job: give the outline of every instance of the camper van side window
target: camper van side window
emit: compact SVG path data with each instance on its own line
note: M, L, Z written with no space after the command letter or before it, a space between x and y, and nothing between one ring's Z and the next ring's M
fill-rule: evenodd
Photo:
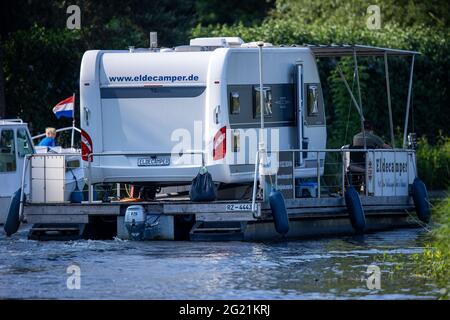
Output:
M267 117L272 117L272 92L271 87L263 87L263 92L264 112L264 116ZM256 118L260 117L261 108L260 105L260 88L258 87L254 87L254 118Z
M0 172L11 172L16 171L16 158L15 151L14 130L2 130L0 136Z
M317 116L319 115L318 96L319 92L318 91L318 86L316 85L309 84L307 87L307 108L308 116Z
M233 152L239 152L240 150L240 131L238 130L233 130L232 135L233 135L232 144L232 148Z
M24 156L32 153L32 145L26 130L22 128L19 128L17 132L17 143L18 153L19 157L24 157Z
M325 125L325 117L324 110L323 101L320 84L318 83L309 83L305 85L306 100L306 104L305 121L308 126L312 125L316 125L321 126Z
M231 92L230 95L230 113L233 114L239 114L240 112L240 107L239 92Z

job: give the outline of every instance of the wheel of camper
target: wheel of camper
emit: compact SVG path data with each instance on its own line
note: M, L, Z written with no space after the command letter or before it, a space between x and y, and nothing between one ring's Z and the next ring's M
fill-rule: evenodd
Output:
M280 191L273 189L272 190L269 196L269 201L276 231L280 234L283 235L287 234L289 230L289 221L285 203L283 196Z
M430 219L431 214L429 204L427 190L425 185L419 178L415 178L412 185L412 194L415 207L416 213L419 219L423 222L428 223Z
M363 233L366 226L365 214L363 209L359 195L354 187L347 187L345 194L345 199L346 205L349 215L350 220L353 228L357 233Z

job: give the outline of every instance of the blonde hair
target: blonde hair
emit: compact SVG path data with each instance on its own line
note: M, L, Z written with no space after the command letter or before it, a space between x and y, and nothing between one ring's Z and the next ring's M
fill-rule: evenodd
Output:
M56 135L56 129L52 127L47 127L45 130L46 135L49 136L47 135L52 135L52 136Z

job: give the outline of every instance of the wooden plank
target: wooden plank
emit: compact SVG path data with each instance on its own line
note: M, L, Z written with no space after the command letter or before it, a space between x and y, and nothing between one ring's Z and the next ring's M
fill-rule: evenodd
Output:
M76 214L78 215L72 214L30 214L26 216L27 222L32 224L43 223L78 223L83 224L89 222L89 217L85 214Z
M219 231L223 232L224 231L241 231L241 229L239 228L197 228L199 229L195 229L194 232L206 232Z
M254 215L250 212L222 212L218 213L202 213L196 214L196 221L258 221L252 216Z
M326 198L307 198L285 199L286 209L293 208L305 208L309 207L313 208L324 207L336 207L345 206L345 201L343 197L333 198L332 197ZM378 196L377 197L373 196L361 196L361 203L365 206L372 205L370 206L391 205L412 205L412 200L410 197L406 196L389 197L385 196L384 197ZM270 209L269 204L262 203L262 209Z
M120 206L114 206L99 204L92 205L78 204L74 204L66 205L60 204L58 205L28 205L24 206L24 214L27 215L33 214L54 215L64 215L62 214L71 215L81 214L92 215L119 215L120 211Z
M167 214L190 213L188 214L207 213L220 213L227 212L226 208L227 204L234 203L232 204L240 203L251 204L250 202L244 201L232 201L234 202L216 203L197 203L175 204L163 204L163 213ZM259 208L261 203L257 203L256 205L257 211ZM238 212L247 213L252 213L249 211L240 211ZM228 211L230 213L234 213L238 211Z
M79 228L66 228L68 227L60 228L54 228L56 227L50 228L41 227L39 228L34 227L33 226L32 231L79 231Z

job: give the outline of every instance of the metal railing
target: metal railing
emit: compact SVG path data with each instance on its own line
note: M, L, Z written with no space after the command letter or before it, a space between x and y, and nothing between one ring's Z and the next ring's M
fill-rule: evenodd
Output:
M206 162L205 161L205 156L206 152L202 150L188 150L181 153L166 152L158 151L133 152L111 152L93 153L87 154L88 164L87 168L88 172L87 182L88 188L88 202L92 203L93 194L92 181L92 166L93 158L96 157L121 156L165 156L170 155L171 157L175 155L181 158L182 156L187 155L201 155L201 167L205 166Z
M409 163L412 162L414 175L417 176L417 167L414 159L409 158L416 153L414 149L357 149L343 148L341 149L294 149L271 151L265 151L266 155L275 153L279 155L282 152L286 152L291 153L292 157L293 191L293 197L297 199L295 178L297 170L313 169L313 167L307 167L305 161L309 161L309 164L315 162L315 176L302 179L314 179L317 186L317 198L321 198L324 186L322 182L326 182L325 187L334 190L336 194L344 195L346 187L353 184L352 177L352 173L349 166L352 164L350 157L351 153L365 153L364 163L359 163L361 171L359 174L364 186L364 196L370 196L369 187L373 190L375 189L375 179L372 179L372 185L368 186L369 176L374 168L369 166L369 159L374 159L376 153L381 153L382 158L384 153L392 153L394 158L394 184L394 195L397 195L397 181L396 170L398 166L397 157L398 153L407 154L407 173L408 177L410 173ZM261 153L258 149L256 153L253 182L252 205L252 211L256 212L256 207L257 183L259 179L259 174L261 158ZM316 156L303 158L302 163L296 160L296 155L301 153L312 154ZM381 192L383 196L384 184L383 170L381 170ZM330 155L335 157L330 160ZM335 169L329 169L334 165ZM322 158L323 153L326 153Z
M74 130L78 132L79 133L81 133L81 130L78 128L70 126L71 127L66 127L58 129L56 129L56 131L57 133L70 130ZM33 140L46 136L46 133L43 133L32 137L32 141Z
M342 149L293 149L273 151L266 151L265 153L270 154L284 152L291 153L292 157L293 189L294 198L296 198L296 185L295 181L298 177L299 170L307 169L315 175L306 179L314 179L317 186L317 198L322 197L322 192L324 188L335 190L337 194L343 195L347 186L351 184L348 173L348 164L346 160L346 155L353 153L366 153L365 161L364 182L365 180L364 195L369 196L367 184L369 171L367 162L371 153L374 158L375 152L384 153L393 153L394 159L394 167L397 163L397 155L400 153L407 153L408 157L408 173L412 169L416 177L417 175L417 169L414 158L412 162L414 168L409 168L409 158L416 153L411 149L352 149L344 148ZM88 189L88 202L91 203L93 198L92 171L93 159L97 157L138 156L155 156L159 155L176 156L181 157L187 155L201 155L201 166L205 165L206 152L202 150L190 150L182 153L160 152L114 152L92 153L88 155L87 169L88 175L85 179ZM261 156L260 151L257 151L254 169L252 197L252 211L256 212L256 205L257 183L259 180L259 171ZM23 208L24 188L27 168L31 158L35 155L31 154L25 156L23 168L21 185L22 191L20 199L21 213ZM296 161L296 156L301 154L306 153L308 157L302 157L298 157L299 161ZM73 153L65 154L48 154L49 155L73 156ZM383 171L381 171L381 179L383 182ZM396 181L394 181L394 191L396 187ZM309 160L309 167L305 164ZM36 155L42 156L47 154L37 154ZM302 163L299 163L300 159L302 159ZM383 193L383 184L381 189Z

